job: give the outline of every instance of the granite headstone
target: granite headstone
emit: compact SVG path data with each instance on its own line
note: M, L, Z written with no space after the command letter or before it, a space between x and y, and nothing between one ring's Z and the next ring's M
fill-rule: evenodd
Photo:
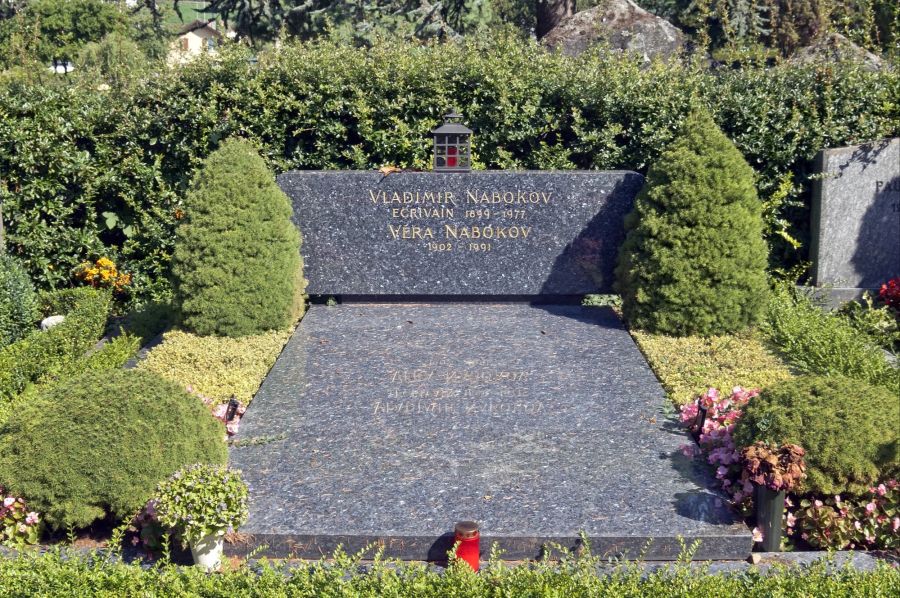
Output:
M896 138L858 146L823 150L817 158L817 169L820 176L815 182L813 191L811 256L814 270L813 282L817 286L833 286L833 292L850 298L865 289L875 289L890 278L900 276L900 139Z
M304 235L303 251L310 295L438 295L547 296L610 292L618 248L624 237L623 220L643 182L643 176L629 171L593 172L486 171L466 173L404 172L386 175L376 172L342 171L293 171L280 175L277 182L293 201L295 219Z

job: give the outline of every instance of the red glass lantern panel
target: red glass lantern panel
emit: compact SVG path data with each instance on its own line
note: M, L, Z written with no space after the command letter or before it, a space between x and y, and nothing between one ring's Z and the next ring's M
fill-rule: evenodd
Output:
M447 149L447 167L457 167L457 157L458 153L457 151L457 147L453 146L449 146Z

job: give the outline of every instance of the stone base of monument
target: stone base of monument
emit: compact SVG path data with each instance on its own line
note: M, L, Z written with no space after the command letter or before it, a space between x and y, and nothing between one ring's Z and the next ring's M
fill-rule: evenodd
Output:
M312 558L328 556L339 546L350 553L377 544L388 558L442 561L451 547L454 522L475 519L481 526L483 556L495 543L509 560L535 558L552 543L575 549L586 537L594 554L653 560L675 559L686 545L699 541L695 559L746 559L751 551L751 534L714 490L707 466L684 457L678 449L691 439L671 417L663 389L614 312L604 308L518 303L345 303L334 307L314 306L305 317L262 386L244 418L230 464L242 470L251 487L250 521L241 529L245 541L227 546L225 551L239 556L265 546L260 556Z

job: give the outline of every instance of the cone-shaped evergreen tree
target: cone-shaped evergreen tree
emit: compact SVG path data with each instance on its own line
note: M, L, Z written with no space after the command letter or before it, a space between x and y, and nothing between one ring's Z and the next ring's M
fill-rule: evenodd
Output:
M263 160L248 142L241 140L227 140L204 163L186 199L185 219L178 228L173 263L176 298L184 327L201 335L242 336L287 326L303 310L303 294L306 284L303 278L299 233L291 221L292 207Z
M671 335L710 335L735 331L757 321L765 304L767 292L766 274L767 248L762 235L761 205L755 191L753 170L705 111L695 111L685 121L679 136L650 169L633 211L626 219L627 238L620 251L616 277L617 290L622 294L624 315L633 326Z

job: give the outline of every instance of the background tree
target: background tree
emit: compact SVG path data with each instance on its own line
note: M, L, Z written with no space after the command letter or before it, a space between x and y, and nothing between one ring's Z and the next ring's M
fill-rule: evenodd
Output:
M86 43L99 41L112 32L125 30L127 23L126 16L116 5L100 0L35 0L29 3L21 13L26 22L35 23L40 33L40 40L35 50L37 59L46 63L52 60L72 60Z
M104 80L114 88L121 89L139 78L148 68L148 59L137 43L120 33L115 32L108 35L98 42L91 42L87 44L80 50L75 62L76 66L75 72L76 76L85 78L90 81L95 81L98 77Z

